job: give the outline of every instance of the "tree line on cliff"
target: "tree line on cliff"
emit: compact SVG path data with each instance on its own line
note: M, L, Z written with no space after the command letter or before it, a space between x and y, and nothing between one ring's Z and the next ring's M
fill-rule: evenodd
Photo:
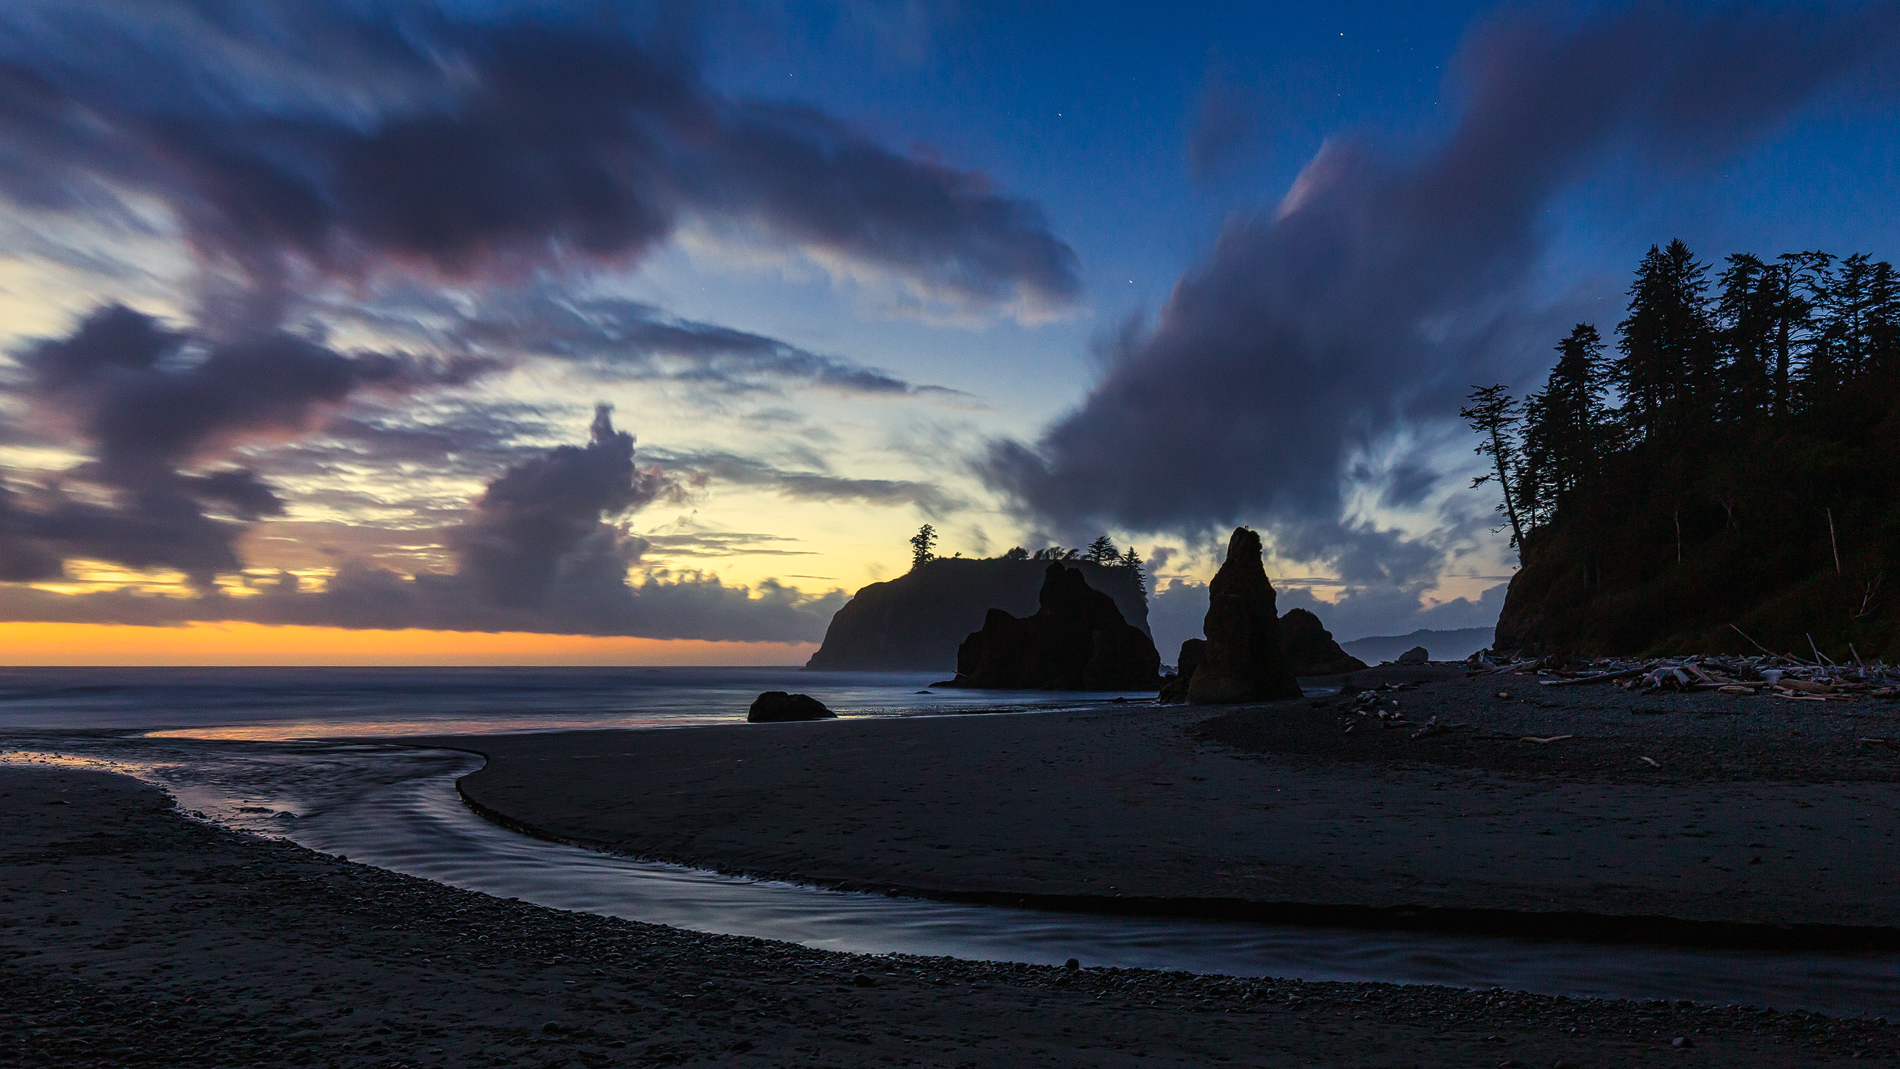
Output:
M1107 567L1128 569L1137 589L1146 594L1144 561L1132 545L1122 551L1106 534L1097 537L1087 548L1066 548L1056 545L1032 552L1020 546L1011 548L998 558L1006 560L1088 561ZM935 551L939 537L933 525L925 523L909 541L913 556L912 571L940 558Z
M1647 252L1636 272L1612 351L1594 324L1580 323L1556 345L1556 361L1543 387L1518 400L1499 384L1475 389L1463 414L1477 432L1490 469L1474 483L1499 486L1499 510L1523 561L1499 623L1498 645L1606 652L1720 647L1757 640L1780 649L1826 647L1837 657L1900 653L1886 586L1900 540L1900 278L1886 261L1816 252L1731 256L1714 272L1679 240Z

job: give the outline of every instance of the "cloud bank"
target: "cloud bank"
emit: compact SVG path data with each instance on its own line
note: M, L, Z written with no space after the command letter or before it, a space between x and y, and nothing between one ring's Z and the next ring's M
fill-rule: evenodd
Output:
M800 105L730 98L708 88L683 50L646 41L614 18L517 17L505 23L460 22L421 5L247 4L170 0L128 5L92 0L27 0L0 15L0 194L24 207L93 211L127 191L157 198L174 210L202 254L241 270L263 298L280 291L296 267L351 279L399 265L462 278L572 256L627 262L651 251L688 219L730 228L895 279L918 295L964 308L1041 315L1069 308L1081 293L1075 257L1032 203L998 194L981 174L892 152L835 119Z
M1850 75L1876 95L1891 97L1900 8L1888 4L1685 10L1651 3L1578 23L1525 17L1491 25L1469 38L1455 64L1467 100L1457 125L1441 140L1416 154L1387 152L1363 136L1338 136L1323 147L1275 209L1232 220L1205 261L1181 278L1153 323L1125 330L1086 400L1031 441L996 440L978 463L984 479L1022 515L1063 530L1123 529L1197 534L1243 521L1266 521L1280 555L1402 580L1436 570L1443 559L1432 546L1413 546L1415 561L1405 563L1406 540L1345 515L1348 469L1379 436L1393 428L1452 418L1471 383L1519 378L1524 353L1545 351L1549 343L1526 287L1542 245L1539 218L1559 193L1618 152L1682 167L1718 160ZM1415 471L1387 491L1399 499L1420 500L1431 481Z
M0 612L10 619L167 625L202 619L352 628L511 631L744 641L800 642L821 639L831 616L846 598L841 590L812 596L767 579L755 592L703 574L651 575L635 586L628 575L649 545L616 521L659 497L670 483L659 467L639 468L631 435L614 429L608 408L601 406L583 446L562 445L518 463L491 481L451 536L455 570L406 576L356 560L346 561L321 590L306 589L297 576L283 571L241 596L208 585L198 597L166 597L123 591L66 596L17 586L0 590ZM85 515L93 542L62 543L48 536L52 518L18 510L7 492L0 489L0 575L32 579L59 575L62 553L97 550L98 529L116 529L96 514ZM226 551L244 524L233 519L218 524ZM22 515L42 525L21 527Z

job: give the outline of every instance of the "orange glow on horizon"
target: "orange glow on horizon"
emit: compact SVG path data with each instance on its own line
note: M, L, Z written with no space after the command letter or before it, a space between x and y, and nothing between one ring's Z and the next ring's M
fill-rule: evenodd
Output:
M630 666L801 665L817 647L815 643L730 642L518 633L489 633L412 630L350 630L322 627L199 622L177 627L68 623L0 622L0 666Z

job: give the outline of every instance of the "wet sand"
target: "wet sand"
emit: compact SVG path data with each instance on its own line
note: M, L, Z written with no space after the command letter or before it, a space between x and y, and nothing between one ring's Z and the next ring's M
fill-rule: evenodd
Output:
M1265 1066L1813 1066L1866 1056L1900 1058L1900 1034L1886 1023L1661 1003L1608 1002L1432 988L1237 980L1118 970L1052 968L913 958L845 956L750 939L705 935L500 900L195 823L176 813L160 792L123 777L94 772L0 767L0 1064L38 1066L713 1066L1106 1066L1231 1064Z
M1082 907L1240 911L1248 904L1280 907L1251 915L1354 923L1353 917L1287 913L1289 904L1430 914L1467 928L1501 924L1498 913L1562 919L1552 933L1774 945L1776 932L1725 933L1720 926L1822 925L1861 930L1815 937L1832 945L1895 944L1899 923L1900 750L1856 740L1900 735L1900 708L1891 703L1814 703L1715 695L1642 697L1612 687L1542 688L1521 678L1465 680L1462 672L1431 669L1429 686L1392 694L1409 719L1462 725L1442 735L1381 727L1335 697L1247 709L1123 706L1083 712L508 736L443 741L487 754L489 765L462 781L470 802L540 833L647 858L824 884ZM1639 924L1630 918L1678 918L1702 925Z

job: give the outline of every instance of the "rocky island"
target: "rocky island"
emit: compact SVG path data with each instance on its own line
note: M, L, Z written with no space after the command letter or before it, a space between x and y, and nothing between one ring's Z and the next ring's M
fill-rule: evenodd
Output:
M852 671L950 671L957 662L959 646L970 634L984 627L990 609L1025 617L1039 609L1039 595L1049 561L1006 557L985 559L943 558L927 560L899 578L865 586L833 617L822 645L805 666L809 670ZM1148 634L1147 603L1135 568L1086 560L1063 560L1063 566L1079 572L1089 587L1108 596L1124 622Z
M1058 561L1047 565L1036 614L1019 619L1000 609L989 609L982 629L970 634L957 650L957 678L945 685L1001 689L1094 690L1145 690L1159 686L1160 656L1148 634L1127 623L1112 597L1090 587L1080 570Z

